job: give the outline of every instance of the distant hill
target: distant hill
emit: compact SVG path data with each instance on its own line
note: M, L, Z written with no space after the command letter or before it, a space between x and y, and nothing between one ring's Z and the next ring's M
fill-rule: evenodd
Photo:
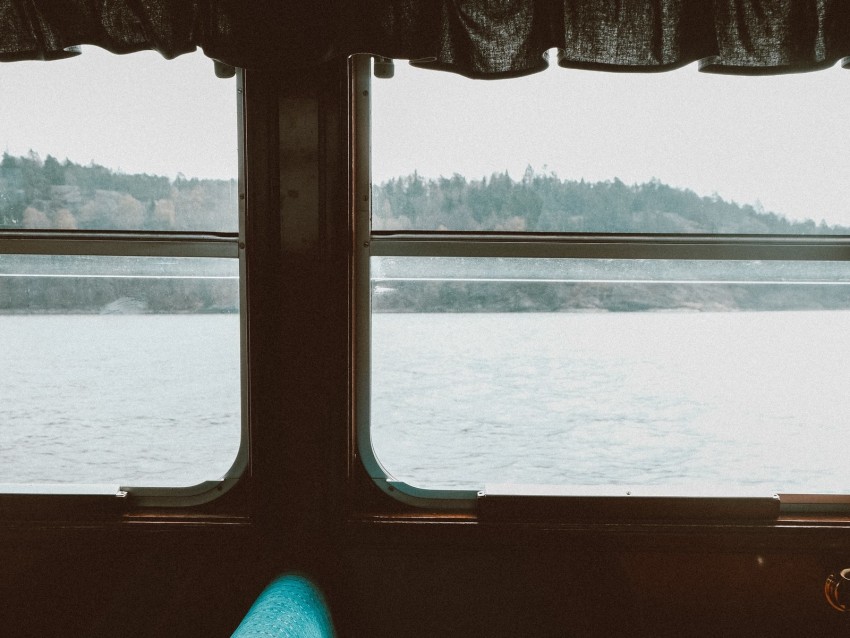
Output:
M179 176L175 179L147 174L125 174L96 164L82 165L66 160L62 163L49 154L44 160L32 151L26 156L14 157L5 152L0 161L0 228L134 230L189 231L237 231L237 180L187 179Z
M618 179L602 182L562 179L554 174L539 174L528 168L521 180L513 180L507 173L493 174L489 178L469 179L457 174L449 178L425 179L416 173L373 185L373 225L377 229L562 232L786 234L849 234L850 228L811 221L793 221L771 212L714 197L701 197L692 191L668 186L656 180L629 186ZM0 228L31 228L237 231L237 180L170 178L146 174L127 174L93 163L83 165L49 155L43 160L33 151L19 158L4 153L0 162Z
M628 185L619 180L592 182L561 179L554 174L539 174L528 168L521 180L515 181L506 172L477 180L469 180L457 173L450 178L426 179L415 173L373 186L373 226L378 229L486 231L660 233L788 234L849 234L850 227L830 225L812 220L794 221L748 204L742 205L716 197L702 197L689 190L674 188L655 180L642 184Z

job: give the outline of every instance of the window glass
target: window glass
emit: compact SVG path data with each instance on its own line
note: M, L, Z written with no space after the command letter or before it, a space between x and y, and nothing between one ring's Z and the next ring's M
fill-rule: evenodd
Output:
M842 108L850 98L850 84L841 68L788 76L740 77L699 73L693 66L657 74L616 74L555 68L527 77L501 81L474 81L450 74L419 70L398 60L393 78L372 81L372 223L375 230L523 231L558 232L808 234L849 232L850 216L843 184L850 183L850 171L843 159L850 151L850 140L843 134Z
M116 483L122 485L191 485L224 475L235 459L240 440L240 352L238 261L227 259L5 256L0 258L0 347L3 354L0 390L0 483Z
M393 79L371 78L371 234L369 247L369 451L388 478L426 489L480 490L488 484L550 484L622 494L622 486L734 493L746 487L762 493L847 493L850 480L840 461L850 443L841 424L847 409L844 362L850 353L850 271L846 247L850 216L846 203L848 137L837 134L850 87L840 69L778 78L703 75L694 68L649 75L554 70L506 82L482 82L418 69L397 61Z
M226 476L239 456L242 432L241 321L236 80L216 78L212 61L198 52L168 61L152 51L119 57L89 46L69 61L11 63L0 68L0 140L5 146L0 167L0 484L52 485L56 484L186 487Z
M376 454L390 474L413 485L467 488L493 483L698 487L730 490L744 486L782 492L838 492L850 490L850 475L840 470L850 440L841 416L850 408L844 368L850 349L846 334L850 313L850 265L845 262L771 262L634 260L450 258L372 258L372 436Z
M215 78L212 61L198 52L168 61L151 50L118 57L95 47L84 47L82 55L62 61L9 63L1 68L0 133L3 155L0 164L0 228L157 230L172 231L237 231L237 141L235 80Z

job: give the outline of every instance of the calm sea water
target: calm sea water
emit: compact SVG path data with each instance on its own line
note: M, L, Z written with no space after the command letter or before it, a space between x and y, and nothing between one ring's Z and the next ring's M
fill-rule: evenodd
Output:
M461 314L376 314L373 318L373 440L377 456L392 474L417 486L482 488L486 483L754 487L772 491L850 491L850 330L850 312L727 313ZM109 315L105 316L0 316L0 482L60 482L187 485L221 476L235 459L240 433L239 364L239 319L234 315Z
M373 318L372 432L376 455L392 475L420 487L450 486L479 489L488 483L542 483L568 485L705 486L759 488L769 492L850 491L850 311L802 312L467 314L376 314Z
M117 483L127 485L188 485L221 477L235 460L240 438L240 339L238 315L150 315L0 316L0 483Z

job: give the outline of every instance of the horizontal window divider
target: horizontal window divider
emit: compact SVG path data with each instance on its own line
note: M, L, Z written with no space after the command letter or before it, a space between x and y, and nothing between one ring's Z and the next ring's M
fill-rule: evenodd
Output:
M235 233L207 233L119 231L23 231L0 231L0 254L61 255L78 255L142 257L189 257L238 258L240 247L239 236Z
M370 256L432 257L456 257L650 259L725 260L838 261L850 261L850 236L773 236L739 235L631 235L466 233L405 232L376 231L372 233L368 247Z

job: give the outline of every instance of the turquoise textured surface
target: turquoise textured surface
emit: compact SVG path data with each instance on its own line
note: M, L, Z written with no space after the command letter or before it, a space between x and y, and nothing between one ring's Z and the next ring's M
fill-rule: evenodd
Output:
M259 596L230 638L331 638L335 635L328 608L321 594L314 584L304 576L289 574L275 579Z

